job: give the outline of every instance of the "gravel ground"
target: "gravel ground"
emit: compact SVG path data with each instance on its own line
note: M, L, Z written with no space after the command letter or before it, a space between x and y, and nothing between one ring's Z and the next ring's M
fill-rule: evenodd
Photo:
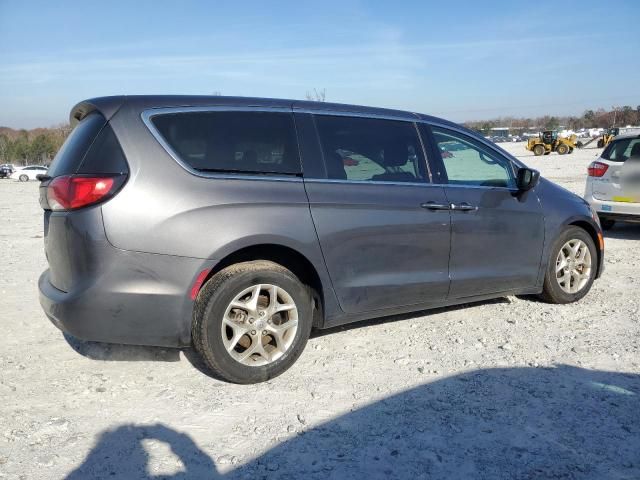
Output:
M37 278L46 265L42 245L42 215L37 202L37 184L0 181L0 394L0 478L362 478L591 478L640 479L640 275L640 225L624 225L606 234L606 272L587 297L577 305L555 306L516 297L368 322L315 334L297 364L280 378L251 387L226 384L206 376L191 351L84 343L64 336L42 315L37 298ZM599 150L586 149L567 156L532 157L520 144L502 144L545 175L581 195L587 166Z

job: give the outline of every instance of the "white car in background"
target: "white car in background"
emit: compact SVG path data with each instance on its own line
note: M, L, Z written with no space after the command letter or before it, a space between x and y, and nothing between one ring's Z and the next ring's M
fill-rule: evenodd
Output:
M589 165L585 194L585 198L592 206L598 214L603 229L611 229L616 221L633 222L640 222L640 135L636 134L618 135L604 150L598 159Z
M36 176L40 174L46 174L48 168L41 166L28 166L19 168L11 174L10 178L20 180L18 181L25 182L31 180L37 180Z

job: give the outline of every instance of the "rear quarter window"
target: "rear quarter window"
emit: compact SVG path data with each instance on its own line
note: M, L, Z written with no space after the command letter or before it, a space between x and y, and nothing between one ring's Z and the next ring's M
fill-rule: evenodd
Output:
M619 162L624 162L631 157L640 157L640 138L628 138L624 139L615 140L606 147L601 156L604 159Z
M48 171L49 176L54 177L73 174L77 171L92 143L107 121L100 113L94 112L85 117L82 121L77 124L65 141L60 149L57 153Z
M112 175L128 173L128 167L125 156L123 152L116 136L109 122L102 129L95 140L90 147L77 171L80 174L108 174Z
M292 114L276 112L180 112L154 115L151 119L152 124L177 157L191 169L203 172L253 173L296 175L301 174L301 168L295 131Z

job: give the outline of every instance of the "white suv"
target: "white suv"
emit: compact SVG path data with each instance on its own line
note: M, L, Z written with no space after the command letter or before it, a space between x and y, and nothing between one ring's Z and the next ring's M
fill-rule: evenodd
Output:
M610 229L616 221L635 222L640 222L640 135L636 134L618 136L605 148L600 157L589 165L585 194L585 198L597 212L600 218L603 229Z

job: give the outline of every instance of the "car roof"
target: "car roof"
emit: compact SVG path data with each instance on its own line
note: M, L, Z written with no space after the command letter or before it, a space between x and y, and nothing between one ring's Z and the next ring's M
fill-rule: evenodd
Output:
M125 106L141 111L153 108L218 106L257 107L291 108L295 111L326 111L345 112L364 115L380 116L431 121L460 128L465 128L460 125L450 121L424 114L414 112L392 109L346 104L300 100L251 97L178 95L138 95L126 96L119 96L99 97L82 101L73 107L70 114L70 121L72 126L93 111L97 110L109 120L121 108Z
M616 135L613 140L614 141L615 141L633 138L640 138L640 132L636 132L634 133L627 133Z

